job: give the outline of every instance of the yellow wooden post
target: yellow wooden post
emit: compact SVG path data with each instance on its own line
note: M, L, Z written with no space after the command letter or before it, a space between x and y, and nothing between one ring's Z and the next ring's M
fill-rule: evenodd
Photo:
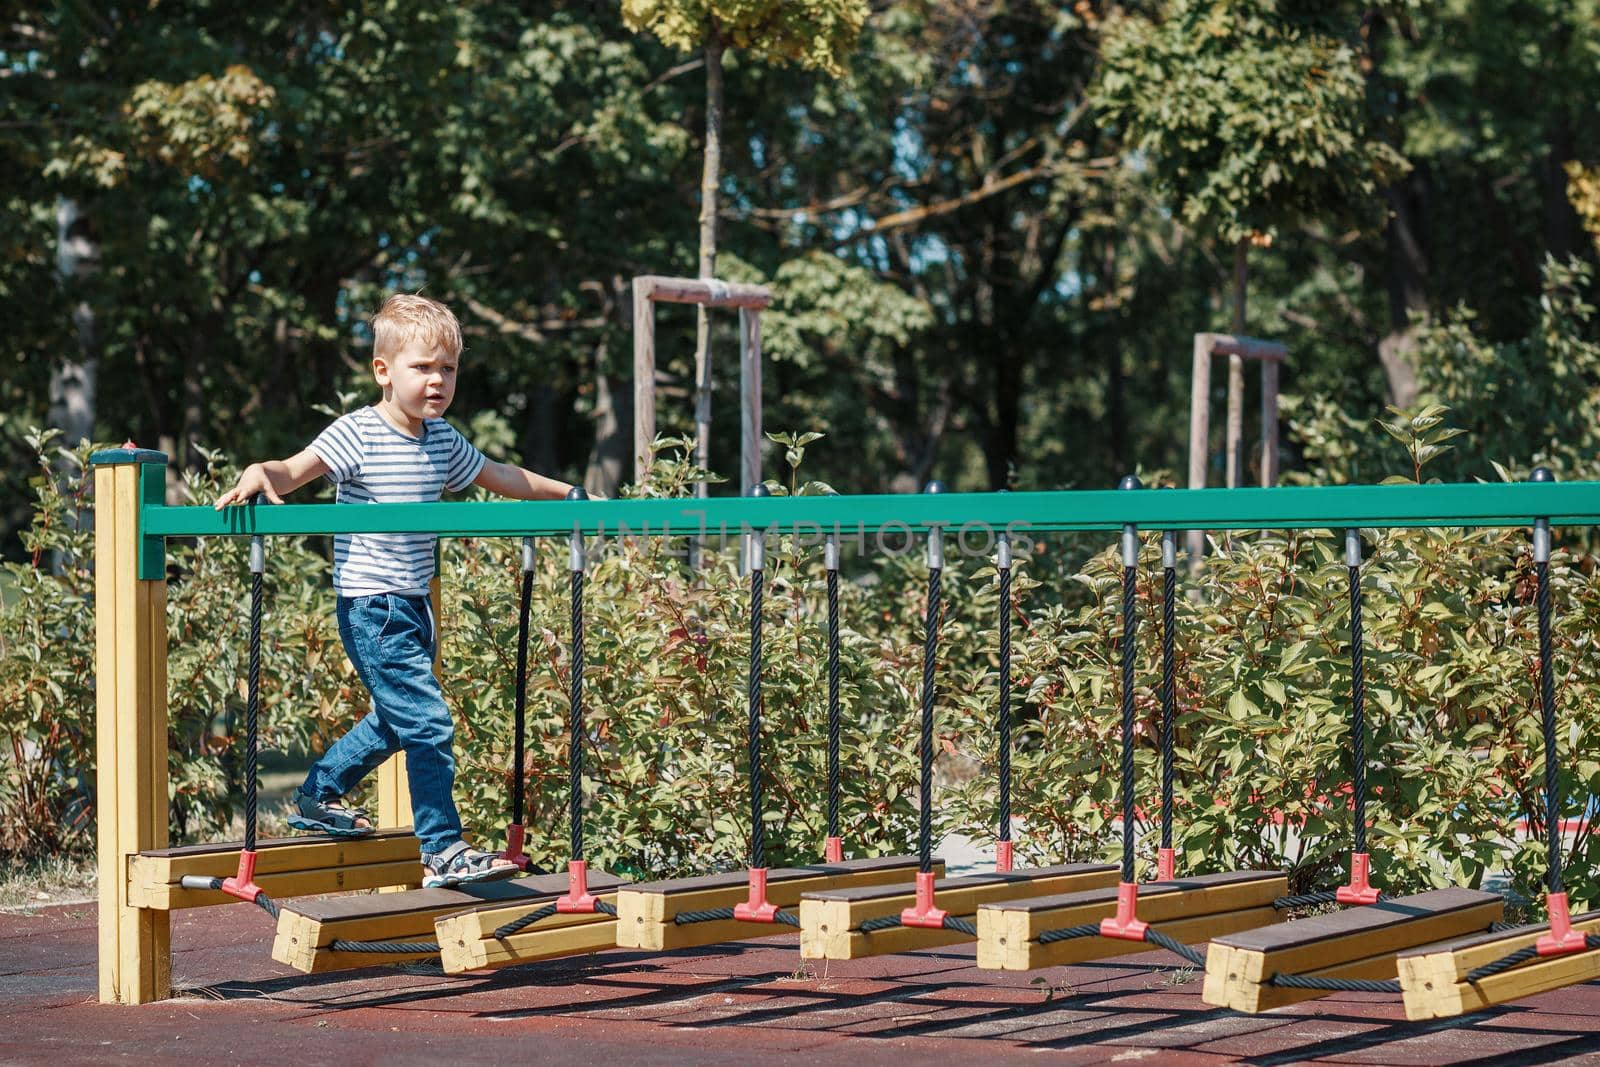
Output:
M167 456L131 447L95 453L97 732L96 744L99 899L99 997L102 1002L141 1003L165 998L170 992L170 931L167 912L130 906L128 872L130 855L168 846L165 559L163 541L140 536L141 504L162 502Z

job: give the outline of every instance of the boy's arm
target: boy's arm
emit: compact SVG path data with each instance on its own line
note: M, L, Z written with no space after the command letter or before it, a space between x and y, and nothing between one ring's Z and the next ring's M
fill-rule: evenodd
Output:
M546 477L517 466L487 459L473 483L501 496L524 500L563 500L572 487L567 483Z
M263 493L272 504L282 504L281 498L329 471L327 464L308 448L284 460L252 464L243 471L238 483L219 497L214 506L219 510L227 505L248 503L259 493Z

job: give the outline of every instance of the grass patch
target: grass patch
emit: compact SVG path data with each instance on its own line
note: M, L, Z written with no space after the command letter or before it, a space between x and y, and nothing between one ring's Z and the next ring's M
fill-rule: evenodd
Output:
M19 861L12 857L0 857L7 861L0 869L0 911L17 913L55 904L93 899L97 882L95 862L93 856L50 856Z

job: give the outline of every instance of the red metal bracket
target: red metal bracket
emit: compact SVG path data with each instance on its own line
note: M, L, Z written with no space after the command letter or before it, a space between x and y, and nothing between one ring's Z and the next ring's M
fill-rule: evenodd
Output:
M555 905L559 913L592 913L596 911L597 898L589 892L586 882L586 860L569 860L569 892L555 901Z
M1548 894L1547 901L1551 931L1536 942L1536 953L1541 957L1568 954L1586 949L1586 938L1582 932L1572 929L1566 892Z
M843 861L842 838L831 836L825 839L825 847L824 854L825 862L836 863Z
M747 902L735 906L733 910L735 919L743 921L773 923L779 906L766 901L768 868L749 868L749 897Z
M236 876L225 879L220 887L222 891L253 904L264 891L253 882L257 855L255 851L241 850Z
M507 844L499 857L513 863L523 870L527 870L531 864L531 858L524 853L525 830L523 825L519 823L508 824L506 832Z
M1353 853L1351 859L1350 884L1336 889L1336 899L1338 903L1349 905L1369 905L1378 902L1380 891L1369 884L1370 860L1368 853Z
M1102 920L1099 933L1103 937L1143 942L1148 924L1136 917L1138 887L1136 883L1122 882L1118 886L1117 909L1115 917Z
M902 926L941 929L948 912L934 906L934 893L935 873L931 872L918 872L916 879L916 902L914 906L903 910L900 917Z
M996 855L996 871L1000 873L1011 872L1014 868L1013 841L1006 839L997 842Z
M1175 877L1175 850L1171 848L1158 848L1157 881L1172 881Z

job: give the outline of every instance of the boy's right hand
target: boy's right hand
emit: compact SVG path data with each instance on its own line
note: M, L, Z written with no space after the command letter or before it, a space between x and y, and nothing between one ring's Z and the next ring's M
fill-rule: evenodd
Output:
M282 499L272 484L263 464L255 463L247 467L242 473L238 482L233 488L226 491L217 499L214 506L217 511L229 505L249 503L257 494L264 494L272 504L283 504Z

